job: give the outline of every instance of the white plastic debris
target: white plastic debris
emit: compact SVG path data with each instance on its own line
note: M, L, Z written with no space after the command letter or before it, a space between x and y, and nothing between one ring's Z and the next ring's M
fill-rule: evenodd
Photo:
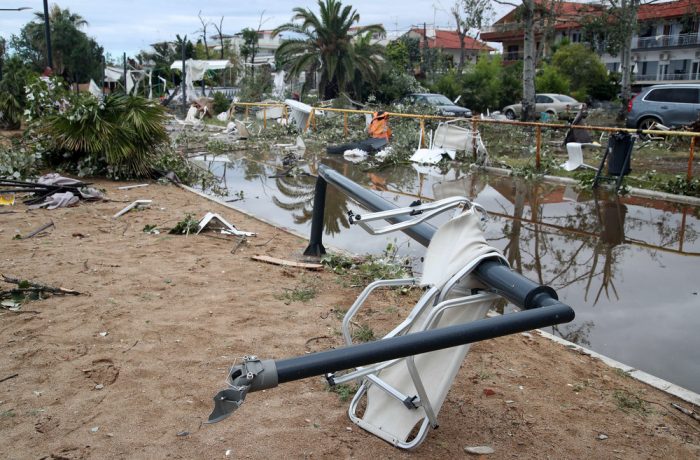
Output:
M454 160L456 156L456 151L452 150L448 150L439 148L427 149L423 148L421 149L417 149L414 154L410 157L410 161L422 164L436 164L442 160L444 155L446 155L452 160Z
M117 187L118 190L127 190L135 188L139 188L149 186L148 182L143 184L139 184L124 186Z
M152 201L153 200L148 200L142 199L140 200L136 200L124 208L113 216L113 218L117 218L124 214L125 214L135 208L149 206Z
M207 212L203 218L199 221L197 235L205 228L213 223L218 223L222 234L228 234L236 236L242 236L251 237L256 235L256 233L250 232L241 231L237 230L235 226L231 224L218 214L209 212Z
M466 447L464 448L465 452L466 452L473 455L487 455L495 453L494 449L489 446L474 446L472 447Z
M360 162L366 159L368 155L366 151L356 148L354 149L350 149L345 151L343 155L345 159L354 163Z

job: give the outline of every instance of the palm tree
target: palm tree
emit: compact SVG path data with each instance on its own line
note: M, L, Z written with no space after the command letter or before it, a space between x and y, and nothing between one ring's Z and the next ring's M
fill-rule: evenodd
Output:
M61 9L58 5L53 4L49 12L49 18L51 22L65 21L71 24L78 29L89 24L81 15L75 13L71 13L69 9ZM44 12L35 12L34 15L39 24L44 24Z
M61 9L58 5L54 4L49 11L49 22L54 44L52 52L52 56L54 64L53 73L59 75L64 73L64 65L66 50L62 49L59 42L62 35L71 29L77 30L89 24L81 15L72 12L68 9ZM45 17L43 12L34 12L34 20L26 25L27 37L37 50L41 50L42 57L46 55L45 22ZM69 42L74 40L70 37Z
M369 33L383 33L384 29L380 24L353 28L360 20L359 14L349 5L344 7L339 0L318 0L319 10L318 16L308 9L298 7L293 9L294 15L291 22L282 25L273 31L275 36L283 32L291 32L302 37L285 40L276 51L277 60L286 65L291 76L297 76L303 71L314 73L320 71L319 92L324 99L334 98L353 83L357 73L363 77L378 73L377 59L379 50L374 47L368 49L376 54L358 56L353 32L358 35Z

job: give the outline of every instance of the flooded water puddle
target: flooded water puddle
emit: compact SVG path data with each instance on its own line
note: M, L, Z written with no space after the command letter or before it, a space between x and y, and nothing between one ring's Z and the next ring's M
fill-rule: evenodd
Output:
M505 255L511 266L533 280L554 287L562 301L572 306L576 312L575 322L551 328L554 334L694 391L700 392L700 363L694 351L700 347L700 283L697 278L700 265L700 208L635 197L617 197L578 191L574 188L548 184L536 184L512 178L472 174L456 169L418 168L402 165L380 171L366 172L361 167L338 158L308 154L301 170L314 174L319 163L324 163L401 207L408 205L417 199L432 200L454 195L466 195L486 208L491 216L486 232L487 240ZM305 235L310 233L315 178L302 174L272 177L286 169L278 156L268 153L227 156L226 161L212 161L210 157L200 158L197 163L211 170L228 189L233 206ZM326 201L324 245L362 254L380 254L389 243L400 246L401 254L419 258L426 249L399 233L385 236L370 236L361 229L348 224L347 212L362 210L359 206L329 186Z

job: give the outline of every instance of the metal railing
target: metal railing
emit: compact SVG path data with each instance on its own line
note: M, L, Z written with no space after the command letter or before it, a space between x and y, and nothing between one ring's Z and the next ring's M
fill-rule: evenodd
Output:
M697 33L686 33L688 34L666 35L662 35L646 37L640 37L633 39L632 48L638 49L662 48L680 46L688 46L700 44L700 35Z
M693 166L696 143L700 136L700 132L696 132L677 130L670 131L656 130L646 130L615 127L605 127L586 125L580 125L572 126L565 124L486 119L475 116L469 119L461 118L471 125L472 133L478 133L479 124L488 125L509 125L535 128L536 143L535 153L536 169L541 168L542 148L542 129L580 129L600 132L614 133L625 132L638 135L645 134L655 137L664 136L690 137L690 142L687 167L687 179L691 181L693 174ZM312 107L304 131L316 131L316 112L332 112L343 113L344 133L346 137L349 133L348 116L352 114L371 114L375 111L322 107ZM426 133L425 120L459 120L459 117L391 112L385 112L391 117L417 119L419 124L421 147L425 147ZM236 105L245 107L246 118L248 116L250 107L275 107L284 106L286 115L286 105L279 103L272 104L236 102L232 106ZM476 160L477 148L476 149L477 136L472 135L474 160ZM263 118L263 123L266 123L266 118Z
M700 80L700 73L697 72L693 73L689 72L679 73L674 72L661 75L655 74L635 74L634 77L636 82L663 81L693 81Z

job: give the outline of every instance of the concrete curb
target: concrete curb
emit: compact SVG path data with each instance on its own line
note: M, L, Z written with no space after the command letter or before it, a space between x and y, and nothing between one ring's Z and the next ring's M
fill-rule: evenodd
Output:
M610 367L621 370L631 377L666 393L677 397L696 406L700 406L700 394L691 391L642 371L636 369L632 367L601 354L575 344L557 336L541 330L536 330L540 335L548 339L561 344L568 348L573 349L598 359Z
M700 198L681 195L677 195L664 192L650 190L631 187L628 194L641 197L658 199L696 206L700 206ZM512 176L512 170L505 169L486 166L471 165L471 169L477 171L482 171L502 176ZM558 183L566 185L579 185L578 181L572 178L547 175L543 175L542 179L548 182Z

